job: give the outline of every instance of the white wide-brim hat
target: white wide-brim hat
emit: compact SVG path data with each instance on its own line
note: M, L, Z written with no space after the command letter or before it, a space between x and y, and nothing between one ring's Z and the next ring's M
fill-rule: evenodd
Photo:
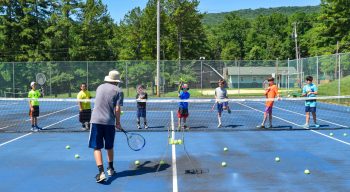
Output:
M113 70L111 71L110 71L108 76L105 76L104 81L107 82L122 82L120 79L120 73L118 71L114 70Z
M35 85L36 83L35 82L31 82L30 85L31 87Z

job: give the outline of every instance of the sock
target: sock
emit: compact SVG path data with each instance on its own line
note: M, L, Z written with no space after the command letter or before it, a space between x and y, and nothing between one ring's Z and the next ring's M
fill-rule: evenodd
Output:
M114 170L113 164L113 160L112 162L108 162L109 168L113 169Z
M218 121L220 125L221 123L221 117L218 117Z
M100 173L104 172L104 169L103 165L99 165L97 166Z

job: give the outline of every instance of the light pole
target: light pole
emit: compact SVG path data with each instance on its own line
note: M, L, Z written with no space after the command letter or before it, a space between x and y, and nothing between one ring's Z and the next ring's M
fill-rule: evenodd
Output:
M201 62L201 70L200 68L201 72L200 74L201 78L201 92L203 95L203 60L205 60L205 57L201 57L199 58Z
M157 88L157 96L160 97L160 0L157 0L157 82L156 80L157 86L156 84Z

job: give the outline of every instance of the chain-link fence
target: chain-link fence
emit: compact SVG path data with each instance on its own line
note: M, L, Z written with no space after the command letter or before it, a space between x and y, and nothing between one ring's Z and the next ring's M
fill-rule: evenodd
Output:
M304 84L306 76L313 75L314 81L319 87L319 91L321 95L350 95L349 91L350 81L348 77L350 74L350 53L343 53L343 54L312 57L295 60L256 60L244 61L240 60L226 61L197 60L187 61L160 61L160 79L159 86L161 95L166 96L170 93L176 91L180 80L188 82L193 91L198 91L203 95L213 92L213 88L217 87L217 81L222 78L226 80L231 94L246 95L261 95L263 85L267 77L272 76L283 94L294 95L300 94L300 91ZM12 62L0 63L0 97L25 97L28 92L30 82L35 81L37 74L41 73L46 76L46 82L41 88L44 93L45 97L74 97L79 91L79 87L81 83L87 83L89 90L94 91L102 83L104 78L110 70L115 69L121 72L123 82L122 86L127 96L133 97L135 93L135 87L140 84L145 85L150 95L156 95L156 90L157 83L156 76L156 61L108 61L58 62L50 61L52 62Z

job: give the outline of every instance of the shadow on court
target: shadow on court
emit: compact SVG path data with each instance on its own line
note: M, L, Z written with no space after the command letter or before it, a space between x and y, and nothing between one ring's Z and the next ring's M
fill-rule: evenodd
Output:
M136 169L131 170L127 170L119 172L118 172L109 178L106 182L102 183L102 184L106 185L110 185L113 181L119 178L142 175L146 174L159 172L167 170L169 167L170 169L170 164L165 163L165 164L160 165L159 163L154 164L154 163L150 161L147 161L142 164L136 167Z

